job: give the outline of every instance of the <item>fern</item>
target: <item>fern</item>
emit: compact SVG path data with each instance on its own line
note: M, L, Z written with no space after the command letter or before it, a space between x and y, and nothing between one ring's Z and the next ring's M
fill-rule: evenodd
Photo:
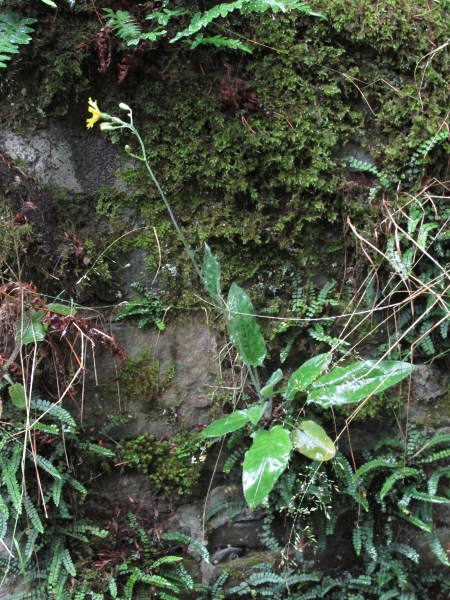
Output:
M137 327L141 328L148 324L154 323L160 330L164 330L165 326L161 318L165 310L159 298L144 284L140 282L136 282L130 285L144 296L143 297L131 300L125 307L122 307L119 313L116 317L116 322L125 319L123 318L140 317Z
M53 477L55 479L61 479L62 477L60 473L56 467L51 463L51 461L37 454L33 454L31 451L27 450L27 457L38 466Z
M23 503L27 514L29 518L34 529L41 533L44 533L44 528L40 518L35 507L27 493L23 493Z
M17 515L20 515L22 511L22 495L21 486L17 479L17 473L20 463L22 455L22 447L20 444L16 444L5 468L3 468L2 475L2 482L6 487L14 510Z
M216 580L211 588L211 600L222 600L224 597L222 590L222 588L229 576L229 573L224 569Z
M450 476L450 466L444 466L446 467L441 467L435 470L430 477L427 484L428 488L428 493L433 497L436 493L440 478L445 475L448 479Z
M380 492L380 500L384 500L383 499L395 484L397 480L419 474L419 470L412 468L401 468L390 476L383 485L383 486Z
M49 569L48 578L48 589L50 593L54 593L57 585L61 568L63 563L64 549L62 546L62 539L58 539L56 543L54 544L52 552L52 557Z
M211 44L217 47L221 47L240 50L251 53L250 49L244 44L238 40L229 38L219 35L205 37L203 30L220 18L225 18L232 12L237 10L243 15L255 12L264 12L270 9L274 12L296 10L310 16L323 17L318 13L313 12L306 2L298 1L287 2L280 0L238 0L234 2L220 4L203 13L199 12L193 15L188 26L177 34L169 43L174 43L183 38L191 38L191 50L202 44ZM186 10L182 8L171 10L164 8L162 12L156 12L148 15L146 19L155 21L158 25L151 32L143 32L141 25L128 11L104 9L104 13L108 19L107 24L128 46L136 46L142 39L153 42L168 32L162 27L167 27L171 19L186 14Z
M57 404L38 398L32 398L30 402L30 408L35 410L42 415L46 415L42 418L50 418L56 421L60 421L67 426L69 432L75 432L76 428L76 424L69 412Z
M202 557L202 559L209 563L209 553L207 549L199 542L184 534L180 532L166 532L161 535L161 539L169 541L174 541L179 542L183 545L190 546Z
M235 50L241 50L248 53L252 53L251 49L240 41L239 40L227 38L223 36L218 35L211 37L205 37L203 33L198 33L192 42L190 47L191 51L201 44L206 44L213 45L217 47L221 47L228 48Z
M425 534L425 538L430 549L433 553L440 561L440 562L446 566L450 566L450 562L447 555L440 542L440 541L434 532L428 532Z
M34 33L34 29L28 26L36 22L36 19L30 18L21 18L21 16L11 11L7 10L0 13L0 67L6 68L6 62L11 59L11 54L17 54L19 51L17 46L27 44L31 41L30 33Z
M135 18L127 11L118 10L114 11L106 8L104 10L105 15L108 19L106 26L110 28L129 46L137 45L141 39L142 32L142 28Z

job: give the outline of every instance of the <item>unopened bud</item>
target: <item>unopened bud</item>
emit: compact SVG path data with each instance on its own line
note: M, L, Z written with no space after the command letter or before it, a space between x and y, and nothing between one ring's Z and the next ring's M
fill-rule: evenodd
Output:
M126 145L125 148L124 148L127 153L131 153L131 147L128 145Z
M131 113L131 109L127 104L123 103L120 103L119 106L122 110L130 111Z

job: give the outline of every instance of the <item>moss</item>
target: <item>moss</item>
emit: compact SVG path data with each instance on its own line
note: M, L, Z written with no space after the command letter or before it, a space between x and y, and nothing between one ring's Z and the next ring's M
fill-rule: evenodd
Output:
M129 73L120 89L114 86L114 65L119 59L119 49L113 51L112 65L106 74L97 74L98 56L87 49L99 26L88 1L78 0L73 13L63 4L56 18L51 11L40 14L36 42L20 51L22 62L13 62L3 89L4 106L14 97L14 120L33 122L38 108L49 116L66 113L84 127L84 102L89 95L97 98L102 109L115 114L119 100L129 103L148 150L151 164L171 203L178 220L198 255L207 240L221 262L224 289L234 280L248 284L256 309L277 304L282 315L290 294L285 272L288 261L306 280L317 269L325 269L330 278L342 278L345 252L343 226L348 217L360 231L371 231L380 211L377 202L367 204L369 182L349 170L343 158L362 151L381 169L401 173L415 147L439 129L447 112L446 84L449 62L447 48L437 48L446 41L449 11L443 3L425 12L420 2L389 0L378 4L365 0L315 0L313 7L327 19L308 18L295 12L260 15L229 20L232 31L258 42L251 57L233 52L199 47L190 53L163 40L145 55L157 76L150 76L146 62ZM199 283L154 188L143 168L130 168L125 175L127 193L104 189L98 194L97 215L104 226L97 254L139 223L140 230L119 240L111 250L110 258L137 247L147 250L149 272L162 263L158 282L166 295L182 306L196 306ZM242 79L262 103L255 110L227 105L220 91L220 82L229 77ZM447 144L431 153L423 176L445 176ZM352 266L351 241L347 240L346 266ZM55 47L62 49L61 59L52 70ZM397 202L396 194L386 195L385 201ZM29 6L27 16L33 16L37 8ZM134 143L124 134L120 143ZM436 48L425 64L422 58ZM160 243L159 255L153 227ZM20 11L19 1L10 5Z
M199 434L183 432L170 440L159 440L149 434L144 434L135 439L121 442L120 447L123 462L127 463L129 467L133 467L146 474L153 483L170 498L177 498L189 492L193 485L198 482L201 465L199 447L201 439Z
M248 580L251 570L258 565L265 563L274 566L277 559L273 552L265 551L255 552L248 556L241 557L231 560L226 566L226 570L232 580L241 582Z
M131 404L138 403L146 410L154 412L156 403L157 403L164 391L168 389L174 377L174 365L170 364L163 376L161 376L159 361L152 358L150 350L144 347L140 355L135 358L129 358L123 370L119 376L119 381L121 394L124 399Z

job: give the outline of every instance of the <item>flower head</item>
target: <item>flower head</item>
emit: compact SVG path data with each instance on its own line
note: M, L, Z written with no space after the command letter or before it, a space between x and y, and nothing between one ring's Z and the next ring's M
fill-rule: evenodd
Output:
M98 108L97 103L97 101L93 101L90 97L89 100L88 104L89 104L88 110L91 114L92 112L92 117L88 118L87 121L87 127L88 129L93 127L96 122L102 117L102 114Z

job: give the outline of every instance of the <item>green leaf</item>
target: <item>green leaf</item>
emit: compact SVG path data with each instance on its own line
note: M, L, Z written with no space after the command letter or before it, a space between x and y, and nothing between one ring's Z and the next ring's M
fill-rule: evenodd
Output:
M239 410L223 418L217 420L212 423L205 429L201 432L203 437L219 437L241 428L250 420L247 410Z
M74 307L63 304L57 303L50 303L46 305L47 309L53 312L64 315L69 315L73 316L77 313Z
M41 321L45 313L41 310L37 311L31 310L30 314L24 315L23 324L20 320L17 324L17 329L16 340L21 342L23 346L31 343L43 341L46 335L46 326L41 325Z
M254 508L262 502L269 493L280 476L286 468L292 448L288 431L278 425L269 431L261 429L252 434L253 442L251 447L246 453L243 468L243 487L246 500L250 508Z
M266 354L266 348L262 334L254 316L254 310L250 299L246 293L237 284L233 283L229 291L227 304L229 313L228 327L231 340L239 355L240 360L248 366L255 366L262 365Z
M211 296L220 296L220 265L218 261L212 254L208 245L205 242L205 254L202 273L203 271L204 282L207 290Z
M389 492L396 482L397 480L402 479L420 474L418 470L413 468L404 467L396 471L390 476L386 480L380 492L380 500L382 500Z
M266 384L261 390L260 394L264 397L270 398L274 396L274 388L278 382L282 379L283 375L281 369L279 369L273 373Z
M322 461L330 460L335 456L336 450L333 442L328 436L321 426L313 421L304 421L299 424L298 428L293 429L291 436L294 448L296 450L313 460Z
M29 33L33 33L34 29L27 26L35 23L37 19L29 18L23 18L18 14L8 10L0 12L0 68L6 67L6 61L9 61L11 57L10 54L15 54L19 53L18 45L23 44L28 44L31 40Z
M24 386L19 383L14 383L8 388L12 403L19 409L25 408L26 404L26 399Z
M400 382L416 368L411 364L398 361L382 361L370 360L344 367L337 367L330 372L316 380L311 386L307 402L314 402L325 408L332 406L358 402L369 396L380 392Z
M267 407L267 403L265 403L261 405L259 404L250 408L247 410L249 419L252 424L252 425L256 426L263 415Z
M328 366L330 363L332 358L330 353L324 353L326 354L321 354L307 361L294 372L290 378L286 389L283 395L286 400L293 400L297 392L306 390Z

